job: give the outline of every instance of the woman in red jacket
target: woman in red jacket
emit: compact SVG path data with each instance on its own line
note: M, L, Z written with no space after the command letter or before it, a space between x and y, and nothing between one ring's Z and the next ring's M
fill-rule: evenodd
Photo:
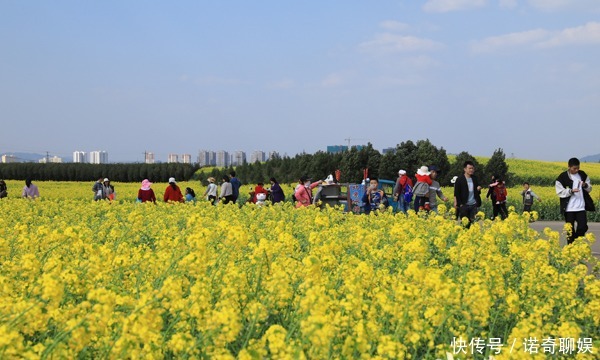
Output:
M166 189L164 195L164 202L184 202L184 198L182 193L179 187L178 187L176 183L175 178L171 177L170 179L169 177L169 185Z

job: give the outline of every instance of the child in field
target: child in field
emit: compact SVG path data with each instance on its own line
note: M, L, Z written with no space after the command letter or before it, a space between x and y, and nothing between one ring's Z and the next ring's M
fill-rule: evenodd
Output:
M496 176L496 182L493 187L494 199L496 208L497 208L502 220L506 219L508 215L506 204L507 198L507 190L504 181L500 178Z
M541 202L541 198L532 191L528 182L524 182L523 185L523 189L524 189L521 193L521 195L523 199L523 212L531 212L531 208L535 199L536 199Z

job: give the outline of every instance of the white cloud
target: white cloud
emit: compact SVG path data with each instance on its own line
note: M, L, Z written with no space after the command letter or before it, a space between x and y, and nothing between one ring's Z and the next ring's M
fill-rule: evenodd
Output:
M556 33L548 40L538 43L537 46L544 48L571 45L600 44L600 23L596 22L590 22L582 26L572 28L568 28Z
M420 51L431 51L440 49L444 47L442 44L429 39L403 35L388 33L383 33L375 36L374 40L367 41L360 44L359 46L364 52L383 53L407 52Z
M548 36L549 32L542 29L535 29L537 30L532 30L507 34L498 36L490 37L478 42L472 43L471 49L473 52L478 53L493 52L502 49L531 44L544 39Z
M332 73L325 77L321 82L321 86L326 87L334 87L339 85L343 83L345 81L344 80L341 74L336 73Z
M423 6L423 10L427 12L440 12L440 13L453 11L464 10L472 9L482 7L486 5L487 0L428 0Z
M387 21L383 21L378 25L382 28L389 31L403 31L408 29L409 25L408 24L392 20L385 20Z
M571 45L577 45L600 44L600 22L590 22L582 26L564 29L560 31L551 31L543 29L538 29L501 35L487 38L481 41L475 42L471 45L471 50L475 53L487 53L510 48L529 46L533 48L547 48Z

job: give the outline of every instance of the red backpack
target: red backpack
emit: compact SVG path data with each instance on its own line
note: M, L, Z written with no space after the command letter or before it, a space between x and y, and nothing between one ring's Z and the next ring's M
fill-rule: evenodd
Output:
M494 194L497 202L505 202L507 198L507 191L505 186L503 185L496 185L498 186L494 187Z

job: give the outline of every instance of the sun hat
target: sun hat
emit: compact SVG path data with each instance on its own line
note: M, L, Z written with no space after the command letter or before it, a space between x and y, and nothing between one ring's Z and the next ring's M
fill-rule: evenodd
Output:
M417 170L417 174L420 175L430 175L430 172L428 167L426 166L422 166Z
M109 179L108 178L104 178L103 182L109 182Z
M209 177L207 180L212 183L216 182L215 181L215 178L213 177Z
M176 183L175 178L174 177L170 177L168 181L168 183Z
M144 190L149 190L152 184L148 179L144 179L142 182L142 184L141 189Z
M401 169L401 170L398 171L399 175L405 175L406 173L406 171Z

